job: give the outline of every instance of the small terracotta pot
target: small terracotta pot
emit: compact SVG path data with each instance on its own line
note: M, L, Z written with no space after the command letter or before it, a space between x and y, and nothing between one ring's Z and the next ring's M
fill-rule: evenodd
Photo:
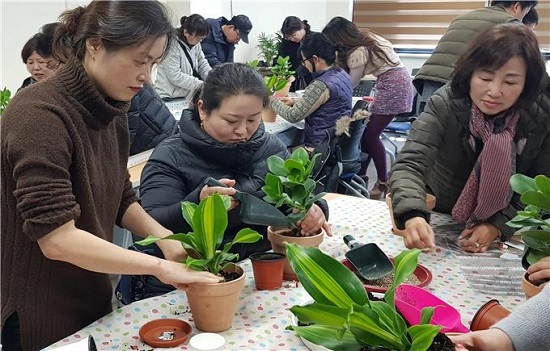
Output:
M256 288L259 290L274 290L278 289L282 286L284 265L285 255L280 253L269 252L267 253L255 253L250 255Z
M521 285L527 299L528 299L536 295L542 291L543 287L544 286L538 286L533 284L528 278L528 274L526 273L522 276L522 280Z
M292 230L288 228L280 228L269 226L267 231L269 241L271 242L273 251L277 253L286 254L286 243L295 243L302 246L309 247L318 247L324 239L324 231L322 231L318 234L313 236L298 236L300 237L284 235ZM287 258L284 258L284 264L283 279L288 281L295 280L299 280L292 268Z
M397 235L402 236L403 236L404 230L401 230L397 228L394 217L393 210L391 193L387 193L385 199L386 203L389 209L391 221L392 223L392 232ZM431 194L427 194L426 197L426 203L427 209L431 212L435 206L436 204L436 198L435 196Z
M488 329L495 324L510 314L510 311L505 308L501 306L498 300L492 299L486 303L478 310L474 316L470 326L470 331L484 330Z

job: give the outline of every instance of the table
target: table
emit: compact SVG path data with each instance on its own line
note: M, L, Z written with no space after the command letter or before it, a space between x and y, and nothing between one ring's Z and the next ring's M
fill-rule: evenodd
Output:
M241 264L246 273L246 284L241 296L240 304L231 330L220 333L227 339L224 349L269 350L303 350L307 348L293 332L284 329L291 321L290 307L311 300L306 292L293 282L288 282L281 289L274 291L259 291L255 289L250 261L245 259ZM177 291L165 295L136 302L115 311L76 333L58 342L53 346L59 346L81 340L91 334L95 339L99 350L152 350L139 340L138 331L141 325L150 320L160 318L175 318L190 319L185 294ZM384 202L357 198L343 195L328 194L327 198L330 210L330 222L334 236L326 238L319 248L340 260L344 258L346 248L342 240L343 235L351 234L361 242L376 242L388 255L395 255L404 249L401 238L391 234L391 223L387 206ZM431 270L434 279L426 288L445 301L451 304L461 312L463 324L467 325L479 307L491 298L497 298L505 308L512 309L524 300L522 294L517 292L504 295L493 296L476 291L469 287L459 265L459 261L452 251L438 247L433 252L421 254L419 263ZM449 215L433 214L431 224L438 225L452 222ZM183 345L172 350L189 350L188 345Z

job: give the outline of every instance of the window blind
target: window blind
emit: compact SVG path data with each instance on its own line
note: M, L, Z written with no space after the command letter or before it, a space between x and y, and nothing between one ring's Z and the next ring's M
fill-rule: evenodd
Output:
M486 1L482 0L470 1L460 0L354 0L353 22L361 28L368 28L382 35L398 47L420 47L433 48L445 32L451 21L457 17L468 12L485 6ZM540 19L536 31L542 49L550 49L550 1L539 1L538 10Z

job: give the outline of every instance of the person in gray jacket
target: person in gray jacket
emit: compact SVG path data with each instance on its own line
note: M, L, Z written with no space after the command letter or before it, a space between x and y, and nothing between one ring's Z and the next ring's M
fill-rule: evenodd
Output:
M550 350L550 284L547 284L540 293L520 305L507 317L496 324L490 329L464 334L450 336L451 340L457 345L456 351L468 350L483 351L523 351Z
M459 243L464 250L472 252L484 252L494 239L508 240L515 231L505 224L522 206L518 195L513 195L508 179L517 172L533 177L539 174L550 175L550 83L536 37L532 31L523 25L505 24L492 27L481 34L458 62L451 82L434 94L418 120L413 123L413 128L391 171L390 183L395 221L399 229L404 229L404 243L408 248L434 248L434 233L429 224L429 212L426 207L426 193L434 194L437 198L436 211L452 214L454 219L466 225L459 237ZM541 88L547 89L541 94Z
M432 94L450 80L455 63L471 42L483 31L488 28L502 23L513 22L520 24L522 19L531 9L537 5L539 1L525 1L493 0L490 6L472 11L458 17L452 21L446 32L439 41L431 56L424 63L415 77L413 83L420 96L417 102L417 116L421 113Z
M188 102L192 99L194 92L201 88L204 80L211 69L209 64L205 57L201 47L201 42L209 32L209 25L201 15L195 14L188 17L183 15L180 20L181 26L174 31L175 39L170 47L166 56L160 63L158 67L157 75L154 86L160 97L164 100L168 100L176 98L185 98Z

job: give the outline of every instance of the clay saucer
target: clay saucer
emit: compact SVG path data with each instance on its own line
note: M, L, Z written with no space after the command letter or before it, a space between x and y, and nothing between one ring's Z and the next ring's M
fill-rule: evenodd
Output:
M139 329L139 335L142 341L153 347L168 348L177 346L186 342L189 338L193 328L185 321L177 319L157 319L146 323Z

